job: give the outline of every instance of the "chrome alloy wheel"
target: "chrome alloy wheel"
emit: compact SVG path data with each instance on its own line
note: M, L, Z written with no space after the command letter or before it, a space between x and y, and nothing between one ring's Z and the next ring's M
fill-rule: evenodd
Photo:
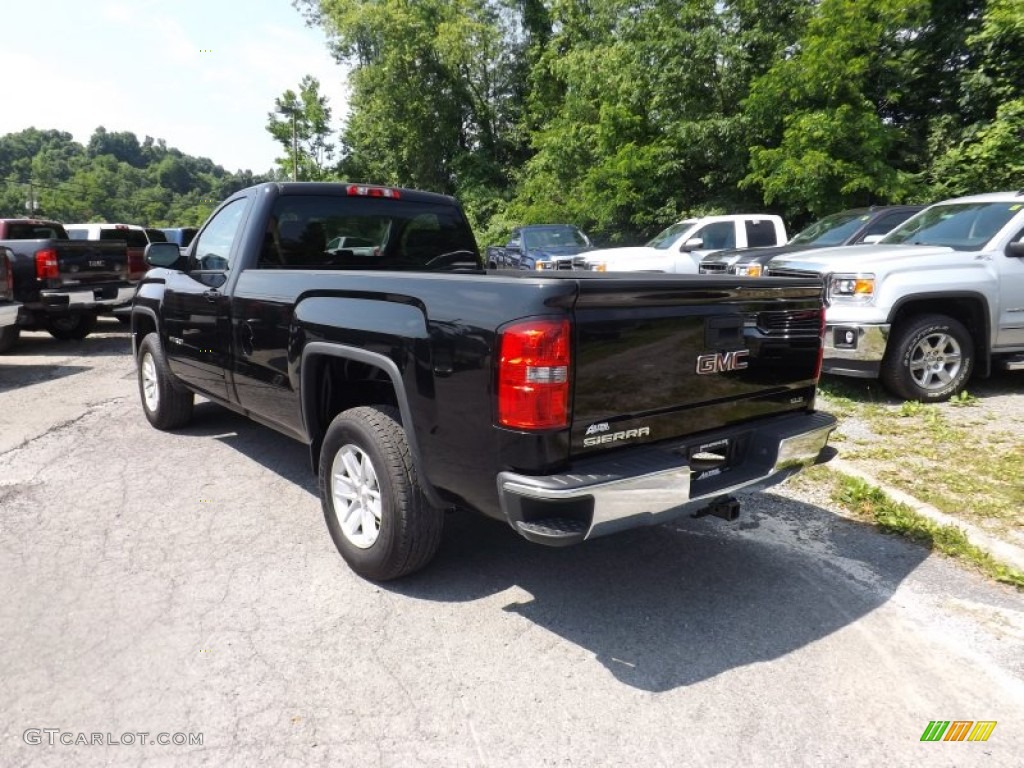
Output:
M381 519L381 496L378 478L369 456L355 445L345 444L338 451L333 459L330 480L330 488L334 512L343 535L357 548L367 549L375 543L380 533Z
M926 390L942 389L958 376L963 364L961 347L953 336L943 332L937 332L922 337L912 350L909 362L910 373L916 384Z
M147 351L143 355L140 366L142 381L143 396L147 410L154 414L158 409L160 402L160 394L155 361L151 353Z

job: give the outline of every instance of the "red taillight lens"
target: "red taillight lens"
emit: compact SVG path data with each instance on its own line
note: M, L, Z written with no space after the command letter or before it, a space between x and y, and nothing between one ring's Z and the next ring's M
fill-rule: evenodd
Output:
M60 275L58 261L58 255L56 249L43 249L35 252L36 275L38 279L44 280L51 279L58 279Z
M570 325L568 319L535 318L514 323L504 328L500 335L497 392L499 425L517 429L546 429L567 427L569 422Z
M815 372L814 377L816 381L820 378L821 371L823 366L823 361L825 345L826 320L824 306L820 311L820 343Z
M148 270L144 260L144 250L133 248L128 250L128 265L129 279L134 280L139 278Z

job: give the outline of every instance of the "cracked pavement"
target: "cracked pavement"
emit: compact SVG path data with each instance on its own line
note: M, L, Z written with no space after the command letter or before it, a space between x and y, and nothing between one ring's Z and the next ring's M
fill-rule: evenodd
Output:
M208 403L199 403L193 425L172 434L152 430L141 413L127 335L115 322L101 321L98 333L77 344L33 333L0 362L0 757L3 766L123 765L536 766L1019 765L1024 743L1024 595L962 569L925 549L838 515L812 494L787 488L746 497L739 523L690 518L561 550L531 546L502 525L465 514L450 515L440 556L420 575L381 587L349 573L326 533L305 446ZM83 734L202 733L203 745L34 745L23 736L31 728ZM920 743L921 733L933 719L998 721L988 742Z

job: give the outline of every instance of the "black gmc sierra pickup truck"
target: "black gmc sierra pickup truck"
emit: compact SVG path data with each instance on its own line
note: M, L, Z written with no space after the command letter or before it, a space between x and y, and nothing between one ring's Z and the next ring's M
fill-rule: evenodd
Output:
M813 279L682 277L667 274L487 271L461 207L450 197L404 189L336 183L269 183L239 191L219 206L183 255L175 244L150 243L145 258L151 266L133 302L132 333L143 412L154 427L171 430L188 422L196 393L308 444L329 531L340 553L357 573L377 581L399 577L426 565L439 545L445 509L467 508L504 521L532 542L560 546L634 526L657 524L687 511L734 519L739 507L730 494L741 488L766 487L827 456L826 442L836 420L813 409L822 348L822 285ZM328 249L327 243L348 237L372 241L374 249Z
M22 304L17 324L7 340L8 348L15 343L21 327L44 329L58 339L82 339L92 331L98 313L112 311L115 307L130 303L136 286L129 282L127 254L124 242L93 242L72 241L60 222L37 219L0 219L0 245L9 249L14 299Z

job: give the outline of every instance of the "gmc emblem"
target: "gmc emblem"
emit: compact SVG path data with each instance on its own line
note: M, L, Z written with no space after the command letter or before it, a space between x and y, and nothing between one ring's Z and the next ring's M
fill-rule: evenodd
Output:
M696 374L703 375L746 369L748 365L747 358L748 350L740 350L736 351L712 353L698 356L696 360Z
M88 267L98 268L102 268L106 267L106 262L103 260L88 260Z

